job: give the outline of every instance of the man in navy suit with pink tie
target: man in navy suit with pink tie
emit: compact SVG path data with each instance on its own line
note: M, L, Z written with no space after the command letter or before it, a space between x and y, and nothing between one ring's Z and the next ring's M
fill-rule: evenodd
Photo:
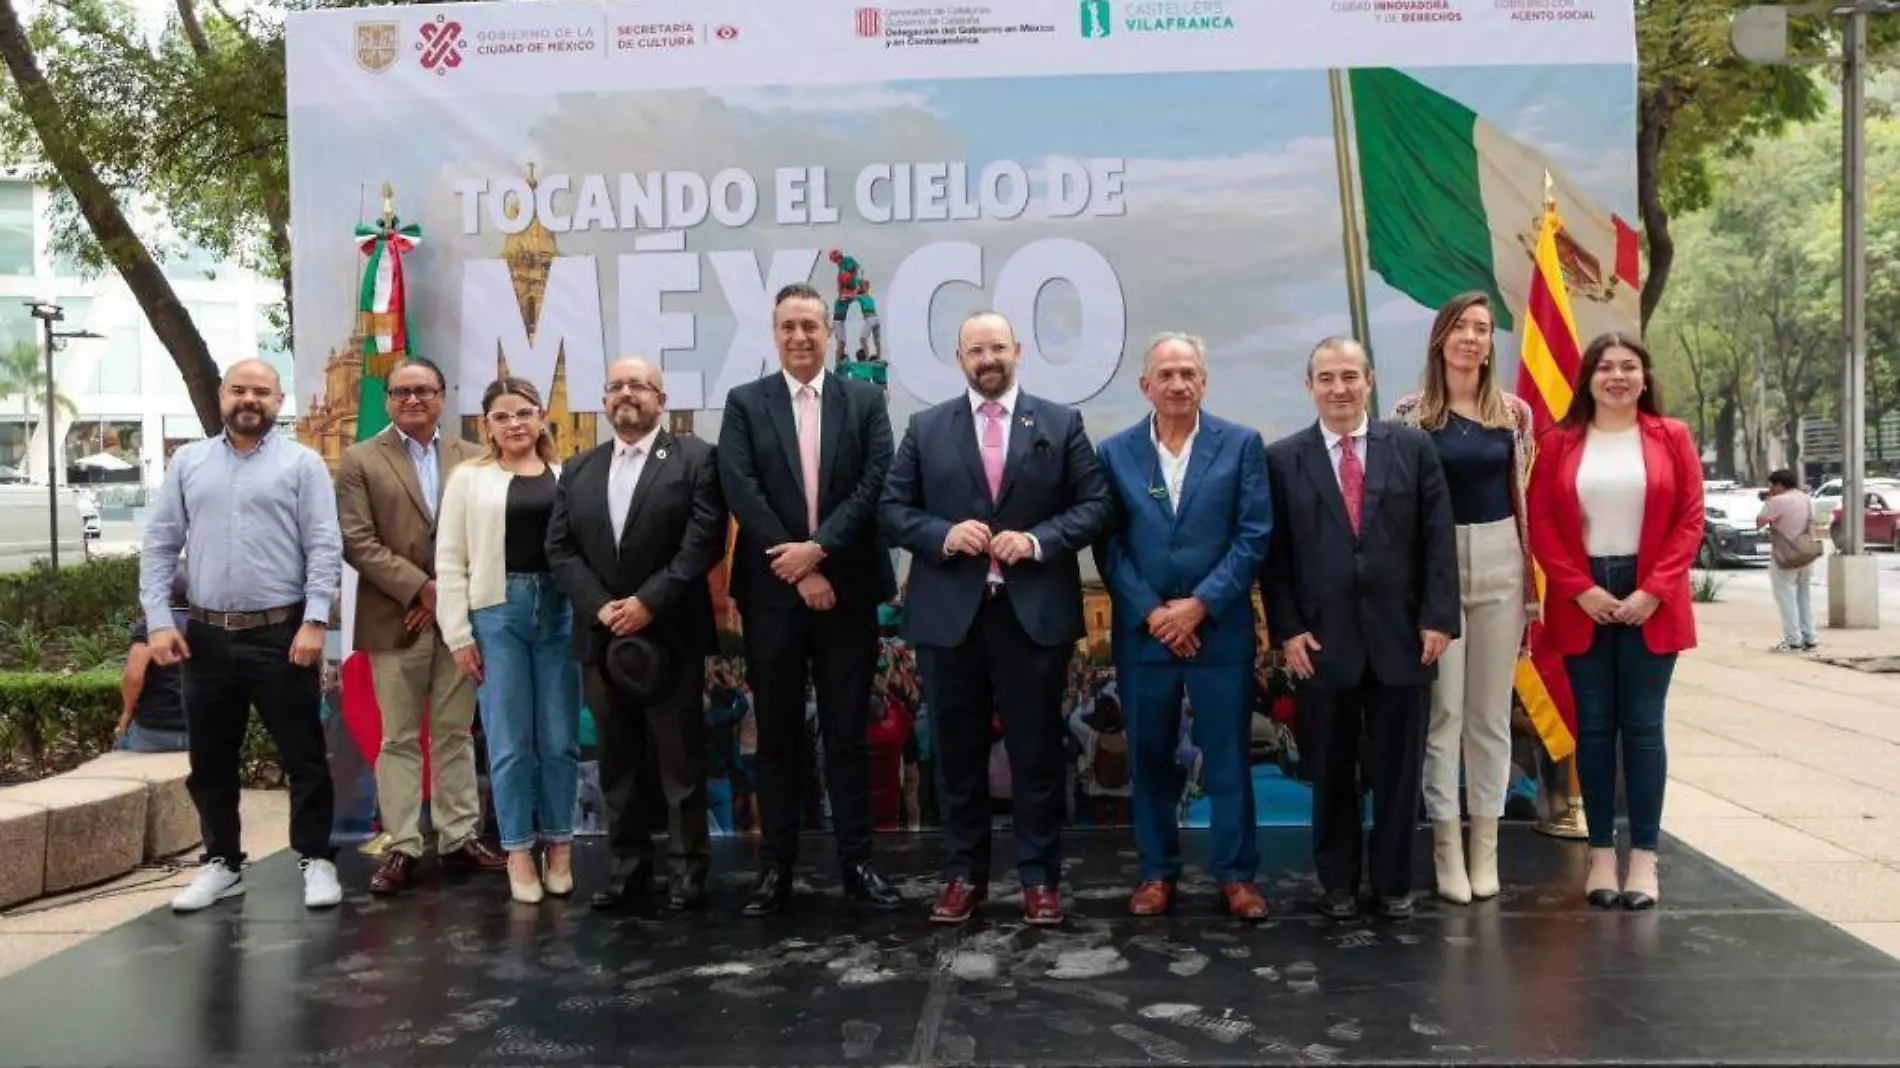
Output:
M1153 408L1152 415L1102 442L1100 458L1118 508L1116 531L1094 551L1112 600L1112 645L1132 756L1133 814L1142 876L1129 904L1134 915L1157 915L1170 909L1181 870L1177 814L1184 783L1175 755L1184 696L1191 703L1194 738L1202 754L1204 783L1213 807L1209 864L1231 915L1246 920L1265 920L1269 905L1255 884L1258 859L1250 760L1251 712L1257 644L1251 590L1270 543L1273 517L1264 443L1257 432L1202 411L1207 382L1204 344L1193 336L1169 333L1154 338L1145 354L1140 386Z
M1042 926L1061 923L1059 830L1066 811L1062 705L1073 646L1084 634L1078 554L1109 531L1114 516L1108 490L1079 411L1021 392L1015 378L1021 349L1006 318L987 311L967 318L958 333L958 359L969 385L964 393L913 416L890 470L879 512L885 538L911 553L903 637L915 648L936 735L947 884L932 911L933 922L962 923L989 894L991 819L987 775L992 715L1000 717L1010 764L1016 861L1026 922Z

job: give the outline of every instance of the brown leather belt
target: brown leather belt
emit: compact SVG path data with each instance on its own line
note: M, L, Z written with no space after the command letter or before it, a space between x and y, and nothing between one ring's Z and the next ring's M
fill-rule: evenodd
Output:
M303 606L299 604L272 608L260 611L244 612L222 612L193 607L189 608L188 615L191 620L228 631L243 631L278 625L301 616Z

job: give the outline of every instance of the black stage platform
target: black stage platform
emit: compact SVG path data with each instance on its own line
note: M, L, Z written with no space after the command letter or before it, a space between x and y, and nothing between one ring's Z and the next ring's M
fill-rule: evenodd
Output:
M509 903L504 876L459 877L390 902L367 897L365 858L346 855L346 903L325 915L305 912L293 858L279 855L253 868L245 901L182 918L160 910L0 982L0 1066L481 1065L1146 1064L1497 1062L1900 1063L1900 963L1776 899L1682 846L1665 845L1664 907L1648 914L1592 912L1578 898L1583 848L1509 827L1503 845L1507 891L1501 899L1465 909L1425 902L1416 920L1337 925L1314 916L1304 831L1262 831L1274 920L1257 929L1224 918L1204 876L1186 885L1191 897L1173 919L1137 921L1124 913L1135 858L1125 833L1071 835L1070 924L1050 933L1021 926L1014 893L992 902L977 923L945 930L925 921L937 848L929 838L881 841L879 856L917 906L896 917L849 914L827 871L792 915L750 922L739 915L753 849L740 841L720 845L713 905L707 914L599 916L583 902L606 862L598 842L583 847L578 898L529 908Z

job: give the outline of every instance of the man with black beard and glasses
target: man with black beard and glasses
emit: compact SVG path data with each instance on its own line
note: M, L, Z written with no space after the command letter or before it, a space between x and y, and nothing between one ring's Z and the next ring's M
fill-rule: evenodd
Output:
M601 775L615 865L607 886L593 897L594 908L613 909L646 894L652 879L650 815L645 804L646 785L658 774L667 807L670 872L668 906L677 912L703 905L710 858L705 780L706 727L702 709L706 658L718 649L707 575L722 559L728 526L713 446L695 437L674 435L663 426L666 398L660 369L642 358L623 358L608 368L603 405L615 429L615 439L575 458L562 472L547 537L547 555L555 583L574 601L574 644L599 735Z
M890 470L879 514L886 539L911 553L904 635L916 650L936 734L947 883L930 916L935 923L963 923L989 894L991 821L988 776L992 714L1000 716L1010 765L1017 872L1023 887L1024 921L1036 925L1061 924L1059 831L1065 812L1062 703L1073 646L1085 633L1077 555L1112 529L1114 509L1109 487L1077 410L1021 392L1014 378L1021 351L1008 320L987 311L967 318L958 332L958 359L969 385L965 393L913 416Z
M330 842L334 798L320 713L320 662L343 563L335 494L322 457L274 428L284 394L276 370L260 359L246 359L228 369L219 393L224 432L181 447L171 462L142 542L140 592L153 662L164 667L183 662L191 770L186 784L199 815L204 844L199 875L171 902L174 911L195 911L243 893L239 764L250 713L254 707L274 740L291 789L290 844L302 859L305 906L323 909L342 900ZM171 609L172 586L183 550L189 612L182 634Z

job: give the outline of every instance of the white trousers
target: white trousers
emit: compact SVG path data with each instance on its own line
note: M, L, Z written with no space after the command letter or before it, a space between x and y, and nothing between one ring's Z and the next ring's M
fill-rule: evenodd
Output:
M1784 643L1791 647L1814 643L1816 639L1811 602L1811 583L1814 565L1810 563L1798 569L1785 569L1770 565L1771 587L1780 617Z
M1511 742L1511 703L1515 667L1525 625L1523 558L1514 518L1490 523L1457 526L1456 533L1462 607L1461 635L1440 659L1437 680L1433 687L1423 775L1427 815L1434 822L1460 818L1458 788L1462 754L1468 812L1475 818L1501 818L1510 770Z

